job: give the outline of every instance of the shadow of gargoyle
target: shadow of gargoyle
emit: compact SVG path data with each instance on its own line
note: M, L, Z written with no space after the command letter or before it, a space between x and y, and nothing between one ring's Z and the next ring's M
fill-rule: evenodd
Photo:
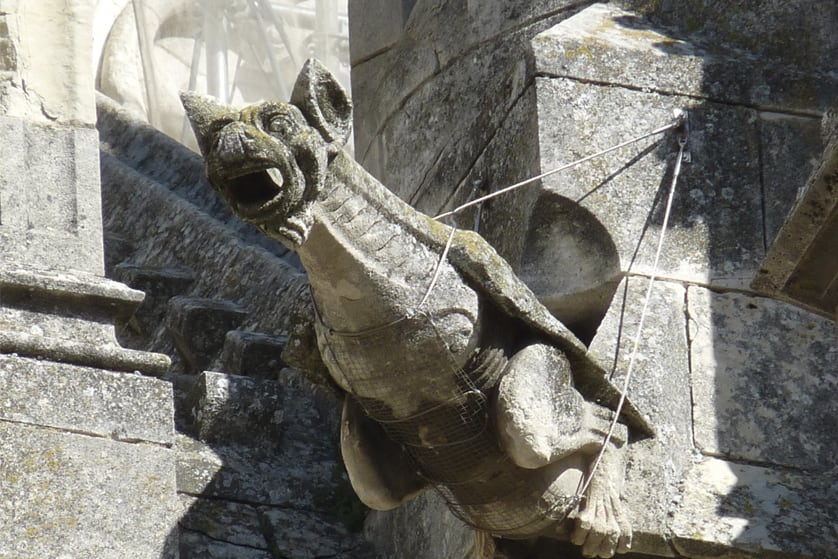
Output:
M487 242L475 233L453 229L409 207L379 183L341 149L351 130L352 105L345 91L319 62L309 59L298 77L290 103L266 102L241 109L224 106L207 97L184 92L182 98L205 159L208 178L238 216L297 252L308 274L312 295L294 329L285 358L315 381L345 393L340 445L352 485L365 505L388 511L433 486L442 492L454 513L473 526L497 536L520 538L544 536L568 539L601 558L629 549L632 525L619 505L628 437L653 434L649 425L631 403L626 401L598 467L593 468L611 425L621 395L587 354L585 346L542 305ZM577 494L589 477L585 496Z

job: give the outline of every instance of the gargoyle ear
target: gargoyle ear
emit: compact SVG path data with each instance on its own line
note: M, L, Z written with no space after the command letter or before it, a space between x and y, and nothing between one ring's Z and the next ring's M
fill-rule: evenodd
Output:
M238 119L238 112L234 109L220 103L213 97L183 90L179 96L196 137L199 148L205 157L215 139L215 133L218 129L217 121L222 120L232 121Z
M295 83L290 101L301 110L310 124L318 130L327 142L331 143L330 150L338 151L345 143L351 131L352 121L352 103L348 95L336 79L322 63L312 57L306 61Z

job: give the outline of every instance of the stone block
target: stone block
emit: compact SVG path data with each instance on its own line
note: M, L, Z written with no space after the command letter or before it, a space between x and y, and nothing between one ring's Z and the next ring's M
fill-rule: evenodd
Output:
M263 333L234 330L227 333L220 361L222 370L229 373L257 378L277 379L281 370L287 366L281 358L281 354L288 340L288 336L271 336Z
M245 309L230 301L188 296L178 296L170 299L166 319L166 325L174 340L176 348L186 363L189 372L196 373L204 370L222 349L227 332L239 326L247 314Z
M838 404L833 396L838 382L838 355L835 351L835 322L779 301L737 293L716 293L700 287L690 287L688 292L695 440L697 447L704 453L727 458L809 471L822 471L838 461Z
M133 315L132 326L139 330L139 335L151 336L163 323L167 308L166 302L173 297L187 293L195 278L191 270L181 268L140 266L123 263L116 266L114 270L114 278L145 294L145 298Z
M3 156L0 161L0 261L5 267L24 264L41 269L67 268L99 275L103 274L102 221L98 163L98 135L94 129L39 125L3 115L0 119L0 135L4 140Z
M197 435L200 440L213 443L224 442L263 444L274 445L279 442L283 428L282 391L278 383L270 380L265 380L205 371L200 374L188 400Z
M266 549L256 549L249 547L236 545L225 541L219 541L202 533L189 530L182 530L179 541L180 550L179 559L275 559L273 555Z
M688 149L693 163L685 166L676 198L670 234L677 249L665 252L664 271L672 277L747 289L768 242L763 237L772 236L794 196L788 184L800 180L817 149L814 120L800 115L816 116L832 103L838 89L835 76L825 78L817 71L724 49L722 40L709 49L699 40L685 39L611 5L597 4L539 35L533 42L536 71L546 78L539 80L539 113L543 127L541 139L543 168L553 168L668 122L667 112L673 108L688 109L691 127ZM625 267L630 260L644 267L650 250L636 244L641 232L653 233L661 218L661 199L652 213L655 188L663 189L671 172L675 147L669 134L655 148L644 142L546 180L545 187L592 207L609 197L617 203L601 211L603 224L613 233ZM635 246L620 240L630 229ZM628 216L634 225L619 223ZM759 106L760 112L744 107Z
M346 526L332 517L315 512L299 510L291 510L283 508L261 507L260 512L272 552L281 557L289 559L306 559L324 557L339 559L373 559L377 557L370 544L357 533L351 533Z
M350 490L348 480L341 464L334 439L323 436L315 430L308 430L308 440L286 439L278 446L263 447L227 442L211 446L181 434L176 438L178 491L210 499L255 503L306 510L324 510L333 505L333 495L344 495Z
M372 544L380 557L409 557L413 559L488 559L494 556L494 547L491 536L469 527L451 513L441 495L434 491L430 491L395 510L385 512L371 511L365 523L364 535Z
M0 290L4 307L19 308L41 313L78 318L90 321L108 322L108 319L127 320L144 298L142 293L128 288L123 284L95 275L70 270L58 271L16 266L5 268L0 272Z
M674 108L688 109L692 128L689 145L693 163L683 166L676 191L659 272L667 277L741 287L746 287L764 254L762 205L755 110L714 103L697 104L689 99L558 78L537 80L538 110L542 124L539 135L543 170L554 169L670 122ZM677 147L671 133L658 142L648 140L619 150L545 179L542 188L581 204L607 229L618 251L622 269L647 274L651 272Z
M709 40L694 36L687 36L650 23L636 14L605 4L594 4L573 17L545 32L533 42L538 73L597 83L606 83L666 94L677 94L720 102L741 104L769 109L786 108L816 116L832 104L838 87L838 77L825 68L802 67L789 60L756 57L726 46L724 37Z
M0 272L0 297L3 305L0 309L0 353L16 353L20 355L85 366L131 372L136 371L156 375L164 373L169 367L169 359L164 355L124 349L116 343L113 325L114 321L127 319L142 299L142 293L110 280L88 273L71 271L55 272L16 267L10 267Z
M215 541L253 549L268 550L268 545L261 524L261 517L258 507L249 504L227 501L211 500L189 495L182 494L178 497L183 510L179 523L183 530L199 533ZM187 559L182 555L180 559Z
M748 556L769 559L807 558L818 559L833 557L838 546L838 530L835 523L838 494L834 471L820 475L816 475L729 462L706 456L691 470L685 482L683 499L671 521L673 544L679 553L687 557L739 558Z
M120 559L127 557L139 559L173 559L177 557L177 514L179 509L176 498L174 456L171 450L155 444L135 444L3 421L0 425L0 534L0 556L11 559L29 559L33 557Z
M676 507L680 497L684 475L692 463L693 454L689 358L684 307L686 289L675 282L657 281L654 285L628 387L628 397L649 420L655 431L655 437L631 442L628 449L626 479L623 492L624 501L634 534L633 552L667 556L672 554L667 538L667 514ZM589 348L590 355L612 374L612 381L619 387L623 386L648 287L648 277L629 277L620 284L608 311Z
M674 26L685 32L702 35L714 40L718 38L739 49L755 55L796 65L806 70L820 68L828 71L834 68L834 62L838 54L838 40L835 35L833 22L838 21L838 4L818 0L786 0L782 2L760 3L758 9L747 3L730 4L723 10L712 0L694 0L686 3L676 0L622 0L620 3L648 16L663 25Z
M823 143L820 137L818 120L779 113L761 112L759 116L762 178L764 191L764 204L765 240L766 248L770 247L806 185L808 179L816 166L816 155L823 152Z
M148 377L126 373L117 373L86 367L0 354L0 419L126 441L144 441L171 446L174 437L172 391L171 383Z

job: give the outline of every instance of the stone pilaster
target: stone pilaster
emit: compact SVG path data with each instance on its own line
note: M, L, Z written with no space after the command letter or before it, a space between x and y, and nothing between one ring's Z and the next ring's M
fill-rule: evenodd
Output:
M177 556L173 410L171 384L145 375L161 375L170 365L167 356L124 349L115 341L114 322L127 319L142 300L142 293L104 278L98 150L90 53L92 2L87 0L46 0L37 2L0 0L0 225L0 441L0 556L12 558L39 557L156 558Z

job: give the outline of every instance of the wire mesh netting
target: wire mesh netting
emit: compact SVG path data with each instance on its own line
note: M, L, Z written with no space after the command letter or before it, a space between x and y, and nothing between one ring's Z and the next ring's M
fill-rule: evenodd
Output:
M358 333L338 332L322 326L323 350L367 415L381 425L390 438L399 444L414 463L418 472L443 495L453 513L470 525L498 535L528 532L561 519L579 502L575 497L557 493L550 487L554 480L542 470L529 470L517 467L500 447L490 412L491 395L508 361L503 350L494 347L478 350L461 365L449 349L432 317L424 312L381 327Z

